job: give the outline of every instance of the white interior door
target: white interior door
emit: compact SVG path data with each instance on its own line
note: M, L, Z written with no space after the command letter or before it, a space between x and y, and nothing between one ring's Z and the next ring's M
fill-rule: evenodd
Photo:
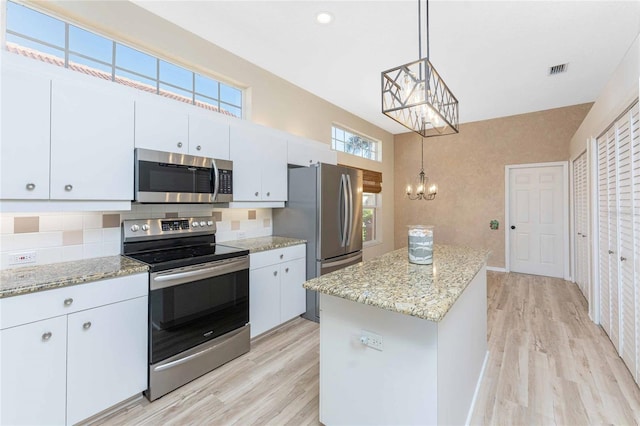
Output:
M517 272L556 277L564 277L564 262L565 230L566 222L564 217L566 204L564 198L566 182L565 169L562 165L532 165L532 167L509 168L509 228L509 270Z

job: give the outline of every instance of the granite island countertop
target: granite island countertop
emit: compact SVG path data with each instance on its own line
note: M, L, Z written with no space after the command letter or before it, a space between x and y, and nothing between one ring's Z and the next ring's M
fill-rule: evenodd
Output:
M376 258L315 278L304 283L304 288L360 303L374 306L387 310L436 322L441 321L480 269L485 265L490 251L465 247L434 244L433 265L416 265L408 262L407 248L399 249Z
M248 250L252 253L257 253L263 251L287 247L306 243L306 240L276 236L267 236L265 237L261 237L238 240L220 242L220 244Z
M58 263L8 269L0 271L0 298L14 296L73 285L87 283L103 279L129 275L148 271L148 266L138 261L117 255L113 256Z

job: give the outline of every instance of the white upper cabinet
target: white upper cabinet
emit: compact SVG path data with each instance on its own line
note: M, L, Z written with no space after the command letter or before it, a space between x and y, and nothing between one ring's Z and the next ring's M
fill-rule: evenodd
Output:
M2 88L1 92L2 112L0 130L0 199L49 199L49 156L50 134L50 88L51 80L46 76L10 67L4 62L0 76Z
M125 91L110 82L76 80L54 80L52 84L51 109L51 180L50 198L61 200L131 200L133 196L134 101Z
M167 99L156 95L142 94L136 102L135 113L135 147L141 148L222 159L229 159L229 125L224 118L217 118L218 113L204 110L198 107L181 103L172 99Z
M336 151L332 150L328 144L296 136L289 135L288 140L287 155L289 164L303 166L308 166L319 163L333 164L337 164L337 155Z
M247 122L239 122L231 126L230 135L230 149L231 159L234 164L234 201L248 201L281 202L287 200L287 143L283 133Z
M189 128L188 113L185 106L172 99L166 99L156 95L141 96L136 102L135 109L135 147L140 148L187 154L189 150L188 146Z
M220 119L215 118L210 115L220 113L206 112L201 113L195 112L189 114L189 154L227 160L230 158L229 147L229 124Z

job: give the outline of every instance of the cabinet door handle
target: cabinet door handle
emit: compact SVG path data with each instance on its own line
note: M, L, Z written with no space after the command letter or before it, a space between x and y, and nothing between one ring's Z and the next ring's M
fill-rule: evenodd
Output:
M615 253L611 250L608 250L608 254L613 254Z
M283 259L284 255L285 254L280 254L279 258L280 256L280 259Z
M199 145L195 148L199 151L201 150L201 145Z
M66 186L65 184L64 190L68 192L72 191L73 187L71 184L67 184Z
M64 303L64 306L70 306L73 302L73 298L69 298L65 299L63 303Z
M52 337L52 333L50 332L45 332L42 336L42 341L46 342L47 341Z
M255 192L254 196L255 194L256 198L259 194L259 192Z
M266 192L268 193L265 195L270 196L270 192Z
M578 234L578 236L582 236L582 233L578 232L577 236Z
M92 324L90 321L88 321L84 323L82 327L85 330L91 329L90 328Z
M287 267L285 270L286 274L287 273L289 272L289 268Z
M621 255L620 260L621 261L625 261L628 259L626 257L622 257Z
M184 145L183 144L182 142L178 142L177 145L178 148L180 148Z
M29 183L26 185L26 189L29 191L31 191L35 189L36 187L37 186L33 183Z
M277 276L278 272L276 271L274 271L273 274L275 276Z

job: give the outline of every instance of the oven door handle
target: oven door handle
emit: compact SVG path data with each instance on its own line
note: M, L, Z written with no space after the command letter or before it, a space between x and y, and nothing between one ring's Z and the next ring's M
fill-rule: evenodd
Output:
M150 287L151 290L156 290L202 279L209 278L226 274L243 270L249 268L248 256L240 260L236 260L218 265L201 268L195 270L180 272L152 275Z

